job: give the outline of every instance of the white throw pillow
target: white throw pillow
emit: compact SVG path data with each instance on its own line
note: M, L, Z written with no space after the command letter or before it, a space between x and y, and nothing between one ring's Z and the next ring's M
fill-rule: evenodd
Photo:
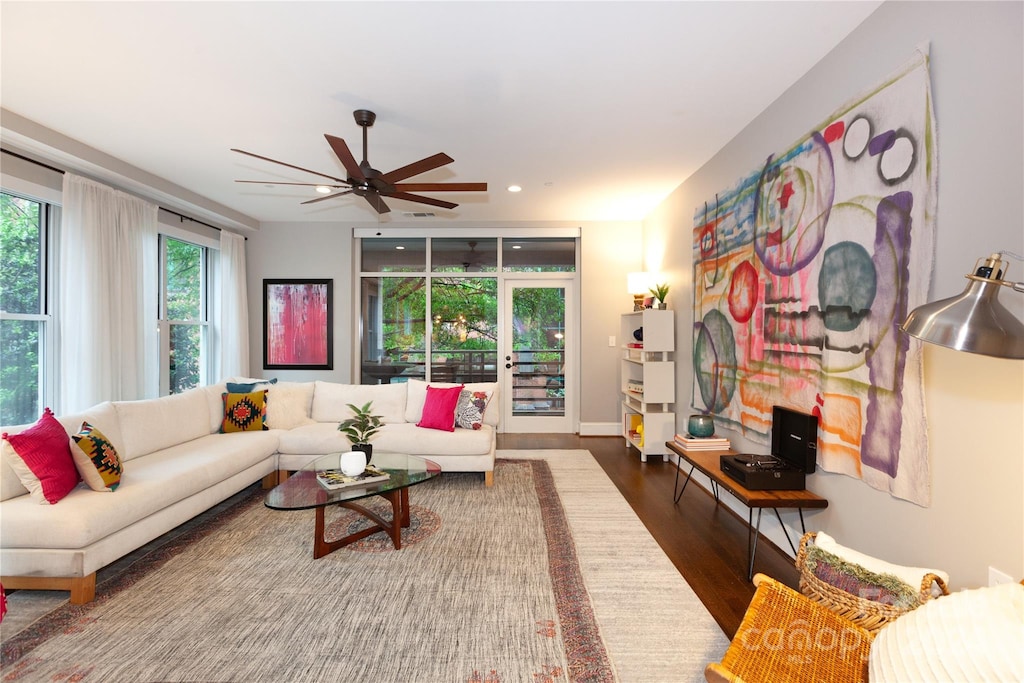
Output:
M315 422L310 418L314 392L314 382L279 382L267 386L268 393L267 406L267 426L271 429L291 429Z
M815 544L821 549L839 557L851 563L859 565L873 572L880 574L891 574L913 587L915 591L919 590L926 574L934 574L942 579L948 585L949 577L947 573L940 570L908 566L896 565L874 557L869 556L839 544L830 535L819 531L815 538ZM933 585L932 590L933 595L940 595L941 591L937 586Z

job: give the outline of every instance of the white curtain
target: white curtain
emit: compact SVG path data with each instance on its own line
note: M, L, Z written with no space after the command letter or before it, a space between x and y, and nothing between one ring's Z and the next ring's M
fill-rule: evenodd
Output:
M158 264L157 205L70 173L65 173L63 181L63 204L59 254L60 280L59 312L61 412L78 412L105 400L130 400L157 396L159 378L159 354L157 328Z
M216 305L214 318L216 345L216 365L214 379L249 376L249 338L248 303L246 281L245 237L222 229L220 236L219 262L214 299Z

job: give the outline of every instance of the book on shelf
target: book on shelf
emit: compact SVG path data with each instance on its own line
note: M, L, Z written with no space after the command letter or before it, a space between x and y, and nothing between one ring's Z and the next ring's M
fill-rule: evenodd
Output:
M344 475L340 469L317 470L317 481L324 487L331 490L341 489L353 486L364 485L388 480L390 475L385 472L368 465L363 472L354 476Z
M631 342L626 344L627 348L634 349L643 349L643 343L641 342Z

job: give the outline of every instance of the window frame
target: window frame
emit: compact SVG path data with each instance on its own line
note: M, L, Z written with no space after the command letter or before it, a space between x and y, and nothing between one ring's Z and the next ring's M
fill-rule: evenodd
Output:
M45 187L10 176L4 175L0 190L4 194L40 205L40 284L40 313L10 313L0 310L0 320L21 321L35 321L40 323L37 392L37 413L41 414L44 407L50 407L59 411L60 405L57 378L59 374L57 314L57 280L58 274L56 245L61 216L61 206L58 200L60 195Z
M171 230L161 223L159 228L158 241L159 277L158 298L159 364L159 396L171 395L170 376L170 350L171 328L175 326L200 326L200 350L199 379L196 386L203 386L210 383L214 353L212 348L211 313L213 248L203 238L184 231ZM182 320L167 318L167 244L168 240L189 244L200 249L200 318Z

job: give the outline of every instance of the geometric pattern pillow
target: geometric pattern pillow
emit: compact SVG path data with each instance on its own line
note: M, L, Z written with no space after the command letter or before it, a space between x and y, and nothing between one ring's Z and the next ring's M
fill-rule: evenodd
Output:
M222 433L258 431L267 430L266 420L267 410L267 390L262 390L246 393L223 393L222 397L224 409L224 415L220 431Z
M478 430L482 427L484 413L491 395L489 391L471 391L465 388L460 394L455 413L455 427Z
M17 434L3 434L2 446L5 452L6 459L34 500L42 504L55 504L73 490L81 479L71 456L70 442L67 433L48 407L43 414L35 424Z
M71 451L76 466L84 481L92 490L100 492L112 492L118 488L123 470L123 466L115 447L103 433L88 422L83 422L80 431L71 437L75 444Z

